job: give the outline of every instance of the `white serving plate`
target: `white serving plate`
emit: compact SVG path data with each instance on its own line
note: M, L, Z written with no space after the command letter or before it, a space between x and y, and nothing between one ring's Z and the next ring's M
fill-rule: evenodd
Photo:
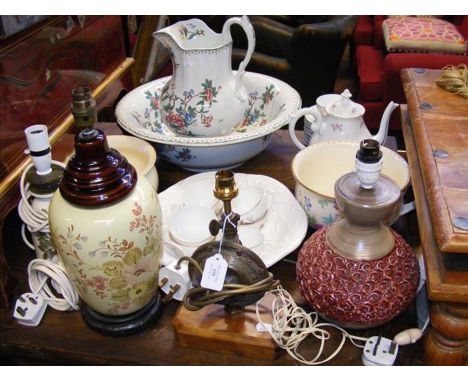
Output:
M301 106L301 99L298 93L290 86L284 82L269 76L250 72L246 72L242 80L249 93L251 108L246 119L249 123L239 128L232 133L224 136L208 137L193 137L177 135L167 128L161 119L159 108L159 99L162 87L171 77L165 77L145 84L128 93L118 104L116 108L116 116L118 124L131 134L151 142L158 143L158 156L185 169L192 171L212 171L216 169L226 169L236 167L260 153L268 145L272 133L288 123L290 114L297 111ZM267 102L263 102L263 94L272 95Z
M235 179L241 193L243 186L257 186L272 194L271 206L264 218L254 225L262 231L264 242L252 250L263 260L266 266L270 267L296 249L302 242L307 232L308 224L306 214L293 195L283 184L268 176L236 173ZM213 179L213 187L215 172L211 172L194 175L179 182L158 195L161 206L163 218L163 233L165 242L169 243L172 251L166 251L163 257L162 264L167 265L174 259L173 250L174 245L179 251L181 255L191 256L196 248L181 245L170 238L168 230L169 219L175 208L184 204L183 196L193 181L207 177ZM219 241L220 233L217 238Z

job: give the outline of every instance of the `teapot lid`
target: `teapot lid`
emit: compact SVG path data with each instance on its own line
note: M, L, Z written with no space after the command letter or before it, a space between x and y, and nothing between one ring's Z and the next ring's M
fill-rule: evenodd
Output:
M352 95L348 89L347 89L341 93L341 98L337 101L333 103L328 105L326 108L327 113L340 118L353 118L362 116L365 112L365 108L361 105L350 100Z

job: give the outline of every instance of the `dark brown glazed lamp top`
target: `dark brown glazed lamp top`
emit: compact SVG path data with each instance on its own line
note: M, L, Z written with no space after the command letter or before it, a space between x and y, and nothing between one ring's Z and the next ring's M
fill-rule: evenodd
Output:
M91 207L107 205L119 201L132 191L137 181L137 174L134 168L117 150L109 148L105 135L101 130L85 129L75 136L75 154L67 164L59 189L62 196L72 204Z

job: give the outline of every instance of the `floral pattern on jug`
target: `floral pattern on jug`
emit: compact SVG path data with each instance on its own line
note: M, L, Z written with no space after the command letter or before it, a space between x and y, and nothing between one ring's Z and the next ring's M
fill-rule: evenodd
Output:
M180 26L179 30L180 36L181 34L182 39L190 40L196 37L197 36L203 36L205 35L205 31L203 29L199 28L194 24L192 23L188 23L188 24Z
M59 233L57 229L53 234L56 239L56 244L66 263L68 263L67 269L72 270L69 274L80 294L87 303L98 298L104 306L103 310L108 314L117 315L129 313L138 309L146 304L153 296L157 279L158 265L163 252L159 236L161 229L160 220L154 215L146 215L138 202L134 202L133 215L128 227L129 237L132 232L145 234L145 241L139 245L134 240L109 237L98 243L97 247L92 246L87 250L88 259L81 259L78 250L83 257L83 250L89 241L87 236L75 231L75 225L68 226L65 233Z

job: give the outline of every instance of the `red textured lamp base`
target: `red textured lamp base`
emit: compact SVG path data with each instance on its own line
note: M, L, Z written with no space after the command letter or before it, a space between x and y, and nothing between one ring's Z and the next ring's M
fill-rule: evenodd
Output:
M404 311L415 296L419 282L419 266L410 246L397 233L392 230L395 240L395 247L389 254L377 260L367 261L363 260L357 261L340 256L329 247L326 240L326 232L329 227L325 226L310 237L303 246L299 255L296 269L300 292L311 307L324 318L345 327L358 329L379 326L389 321Z

